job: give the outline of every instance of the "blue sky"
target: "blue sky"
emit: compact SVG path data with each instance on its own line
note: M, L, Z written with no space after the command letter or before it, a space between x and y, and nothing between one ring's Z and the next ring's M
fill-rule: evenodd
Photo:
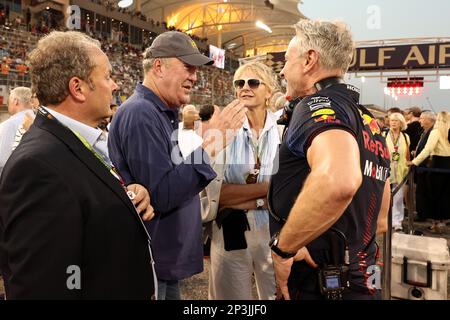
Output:
M303 2L300 7L303 14L312 19L341 19L350 25L355 41L426 37L450 37L450 0L312 0L302 0ZM380 78L366 78L363 84L360 78L353 77L347 81L354 85L362 88L362 104L375 104L379 106L388 108L395 105L404 108L414 104L427 109L432 108L436 111L446 110L450 111L450 90L439 90L439 82L426 82L424 86L424 92L421 96L409 97L399 97L396 102L390 97L384 95L383 90L385 84L381 83ZM425 80L435 80L437 77L430 77ZM450 75L450 69L443 72Z

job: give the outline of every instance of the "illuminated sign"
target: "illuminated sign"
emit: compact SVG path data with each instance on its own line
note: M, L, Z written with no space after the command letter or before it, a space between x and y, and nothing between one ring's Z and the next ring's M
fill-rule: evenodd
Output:
M436 43L432 44L403 45L393 46L355 48L352 61L348 71L376 71L389 69L390 70L418 69L443 68L450 68L450 43Z
M385 93L394 97L397 96L416 96L422 94L423 90L423 77L413 77L411 78L388 78L388 83L385 89Z
M349 72L370 71L393 70L418 69L450 69L450 41L443 43L418 44L412 45L398 45L371 47L361 47L355 48L352 61L349 68ZM267 64L272 67L275 71L279 72L283 68L285 61L285 52L276 52L267 54Z

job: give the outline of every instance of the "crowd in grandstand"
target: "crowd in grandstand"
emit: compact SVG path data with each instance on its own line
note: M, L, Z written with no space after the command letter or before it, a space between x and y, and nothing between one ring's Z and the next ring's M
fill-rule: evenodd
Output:
M16 23L10 22L6 14L0 15L6 17L0 25L0 59L1 63L0 76L0 84L13 88L17 86L29 86L30 82L26 60L26 56L34 47L39 37L55 29L65 29L56 23L51 13L40 17L39 22L28 27L29 18L24 19L28 22L24 25L19 18ZM142 80L142 68L140 61L142 50L150 44L151 39L143 39L142 46L133 46L127 42L119 41L124 39L117 37L114 29L109 38L105 37L88 27L86 31L89 35L101 41L102 48L109 57L113 68L113 76L119 87L116 93L116 99L119 104L133 93L136 83ZM201 67L198 74L198 80L193 92L193 103L198 104L209 103L212 99L214 103L221 105L225 104L233 99L232 76L230 72L212 67ZM106 5L110 5L112 9L116 10L116 3L112 4L107 1L101 1ZM168 28L164 22L167 30L174 30L173 26ZM23 15L28 16L29 12L27 9ZM191 36L199 41L204 40L197 37ZM159 22L149 21L156 26Z

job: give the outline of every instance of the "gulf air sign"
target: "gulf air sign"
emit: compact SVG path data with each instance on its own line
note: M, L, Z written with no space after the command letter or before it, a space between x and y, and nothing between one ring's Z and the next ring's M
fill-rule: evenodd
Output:
M423 69L450 68L450 42L444 43L417 44L411 45L401 45L373 47L360 47L355 49L352 61L349 70L350 72L361 71L399 70L410 69Z

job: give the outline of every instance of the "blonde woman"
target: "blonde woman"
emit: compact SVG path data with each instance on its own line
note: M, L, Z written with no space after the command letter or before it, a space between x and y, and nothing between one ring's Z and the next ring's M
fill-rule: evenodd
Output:
M392 113L389 117L389 122L390 128L386 135L386 140L389 151L391 155L391 167L390 165L391 173L390 178L392 189L393 189L406 177L408 170L407 161L409 161L409 146L410 142L409 137L405 132L401 132L407 128L405 117L400 113ZM404 217L404 203L403 205L404 191L402 187L393 197L392 214L392 226L395 231L402 231L402 224Z
M424 148L409 164L417 166L421 164L424 160L430 156L432 157L431 168L439 170L450 170L450 145L449 141L450 119L450 113L446 111L438 113L434 127L431 132ZM430 230L439 233L445 231L445 224L444 220L450 219L450 174L440 171L430 172L429 178L430 182L428 186L432 189L430 193L432 198L429 218L434 220Z
M218 173L218 177L223 177L223 184L214 192L209 192L208 199L211 207L216 200L219 204L218 216L212 224L212 231L210 255L209 299L230 300L249 300L254 299L252 292L252 279L254 274L258 297L263 300L274 299L275 289L275 281L270 249L268 245L270 239L269 226L269 215L266 202L268 185L275 157L280 140L275 116L269 109L269 100L277 88L277 81L271 69L262 63L255 62L243 65L236 71L233 82L237 97L248 109L246 121L234 140L224 152L223 174Z

